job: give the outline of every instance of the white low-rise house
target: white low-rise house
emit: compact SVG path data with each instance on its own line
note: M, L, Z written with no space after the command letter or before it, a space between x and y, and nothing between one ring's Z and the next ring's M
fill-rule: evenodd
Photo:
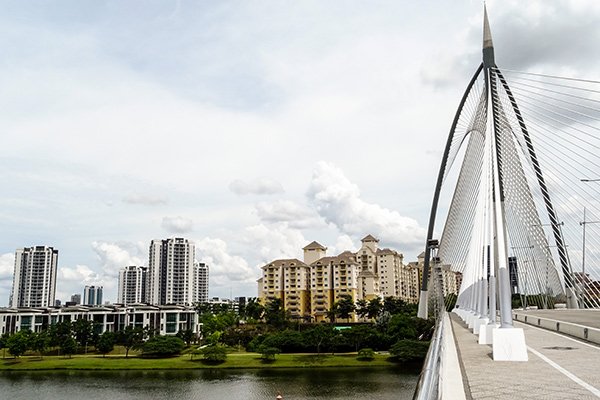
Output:
M77 306L58 308L0 308L0 334L8 333L12 334L21 330L28 330L39 332L47 329L50 325L65 321L75 321L79 319L85 319L93 322L97 333L112 332L120 331L129 326L153 329L159 335L174 335L181 331L192 330L196 335L200 335L200 321L194 308L175 305L158 306L142 304L134 304L126 306L115 304L97 307Z

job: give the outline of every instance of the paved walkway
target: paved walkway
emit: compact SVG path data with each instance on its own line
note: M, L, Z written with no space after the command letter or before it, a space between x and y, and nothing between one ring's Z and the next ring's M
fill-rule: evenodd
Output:
M595 328L600 328L600 310L587 310L558 309L554 310L513 310L513 312L520 314L535 316L573 323Z
M524 329L529 358L528 362L493 362L491 345L478 345L476 337L453 312L451 318L467 392L467 397L475 400L484 399L568 399L584 400L600 398L600 347L521 323L515 323L516 327Z

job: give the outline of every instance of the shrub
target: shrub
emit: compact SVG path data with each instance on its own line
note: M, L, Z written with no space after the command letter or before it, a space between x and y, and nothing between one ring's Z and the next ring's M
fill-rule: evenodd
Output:
M421 361L425 359L429 346L429 341L405 340L400 340L390 348L390 353L393 359L402 362L406 362Z
M263 345L261 345L258 349L261 354L261 359L266 360L275 360L275 356L280 353L280 349L279 349L275 347L271 347Z
M203 360L214 363L220 363L225 361L227 357L227 351L225 346L220 345L216 345L208 346L203 348L199 351L202 356Z
M369 361L374 359L375 355L375 353L373 349L369 348L364 348L359 350L358 354L357 359L363 361Z
M164 357L169 357L180 354L185 346L184 340L174 336L153 336L144 343L142 347L142 355L145 357L155 357L159 358Z

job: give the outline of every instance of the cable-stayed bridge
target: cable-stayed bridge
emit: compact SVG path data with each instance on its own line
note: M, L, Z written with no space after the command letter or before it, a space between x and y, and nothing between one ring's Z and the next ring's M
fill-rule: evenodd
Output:
M600 270L600 81L500 68L496 63L490 26L484 9L483 57L461 99L446 142L433 200L425 249L425 261L418 315L424 319L433 314L437 319L436 330L415 398L458 398L455 384L460 380L460 394L479 398L600 398L600 378L585 373L600 368ZM447 294L448 270L460 282L458 294ZM494 392L525 382L520 391ZM541 327L579 338L574 339L542 331ZM570 353L551 354L552 349L567 349ZM523 369L523 374L513 378L513 372ZM462 374L451 376L460 365ZM477 390L479 383L488 390ZM447 210L444 217L438 209Z

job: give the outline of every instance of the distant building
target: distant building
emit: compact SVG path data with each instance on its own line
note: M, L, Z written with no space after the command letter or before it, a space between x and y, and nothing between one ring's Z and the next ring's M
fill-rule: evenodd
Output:
M191 303L207 303L209 296L209 268L207 264L196 261L194 263L194 289L193 287L194 295Z
M58 251L52 247L44 246L36 246L16 250L12 291L9 304L11 308L24 307L46 307L53 306L55 302L56 277L58 260Z
M46 330L50 326L60 322L73 321L83 319L93 322L97 333L101 334L105 332L117 332L123 330L128 326L143 328L148 327L158 334L163 335L175 335L179 332L190 330L196 335L200 334L200 321L194 308L179 306L155 306L138 304L129 306L113 305L92 307L79 305L67 306L60 308L0 308L0 334L11 334L23 330L30 330L34 332L40 332Z
M194 271L195 247L193 243L183 238L173 238L164 240L152 240L150 245L148 271L148 285L149 303L156 305L174 304L179 305L191 305L196 302L197 297L194 289L197 280Z
M81 294L72 294L71 297L70 302L71 302L77 305L77 304L81 304Z
M97 306L102 305L103 291L103 286L95 286L85 286L84 291L83 301L83 305L93 306Z
M61 300L57 299L56 299L54 303L55 308L56 307L60 307L61 305Z
M335 256L326 256L327 248L317 242L313 242L303 248L304 254L303 261L296 259L281 259L272 261L262 267L262 277L257 280L259 297L263 303L273 299L281 299L285 310L294 318L319 322L326 320L333 305L345 296L349 296L355 303L360 300L371 300L376 298L395 297L411 303L418 302L419 282L419 269L416 262L409 265L403 264L403 255L395 250L378 248L379 240L370 234L361 240L362 245L358 252L345 251ZM357 320L357 315L351 315L350 320Z
M148 277L148 268L143 266L129 266L122 268L119 272L119 279L118 286L117 303L125 305L147 303L148 301L147 285Z

